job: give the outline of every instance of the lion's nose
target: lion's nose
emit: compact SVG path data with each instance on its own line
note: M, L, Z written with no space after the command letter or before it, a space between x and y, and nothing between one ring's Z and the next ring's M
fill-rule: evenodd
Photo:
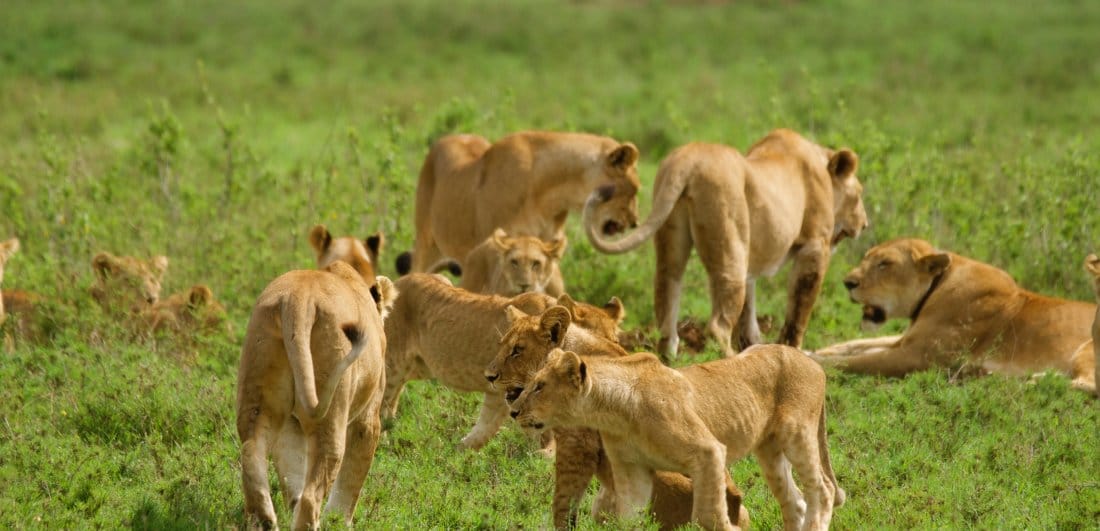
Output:
M518 418L519 411L515 410L511 410L513 411L510 411L510 415L514 420L517 416Z
M853 290L859 286L858 280L850 278L846 278L843 282L845 286L849 290Z
M485 377L490 383L494 382L498 379L499 375L491 374L486 374Z

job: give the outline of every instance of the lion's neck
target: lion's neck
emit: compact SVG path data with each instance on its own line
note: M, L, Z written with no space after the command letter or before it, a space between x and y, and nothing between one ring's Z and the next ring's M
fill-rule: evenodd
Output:
M582 356L607 356L618 357L627 355L626 351L617 343L578 326L570 326L566 333L562 346L564 350L572 351Z
M617 364L605 363L598 360L586 360L588 373L588 388L572 412L575 423L619 435L628 434L631 430L630 419L634 417L638 408L639 396L636 391L638 375Z

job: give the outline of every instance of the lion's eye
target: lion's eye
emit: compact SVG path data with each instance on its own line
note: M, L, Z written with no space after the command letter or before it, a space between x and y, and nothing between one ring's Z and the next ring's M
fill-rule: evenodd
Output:
M885 269L891 266L893 262L887 261L883 261L878 263L877 268L880 269Z
M516 345L517 346L514 346L511 352L510 357L515 357L519 356L519 355L522 350L520 346Z
M538 382L540 383L537 383L533 391L533 392L538 393L543 387L543 382Z
M536 261L532 263L532 269L537 269L541 268L541 262L537 261Z
M515 259L510 260L510 264L514 267L519 267L519 261Z

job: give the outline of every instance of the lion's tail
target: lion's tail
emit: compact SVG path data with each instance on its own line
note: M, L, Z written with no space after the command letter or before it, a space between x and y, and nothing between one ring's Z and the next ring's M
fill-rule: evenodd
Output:
M818 446L820 454L820 459L826 478L831 484L834 490L834 501L833 506L838 507L842 506L846 500L846 492L839 485L837 481L832 467L827 444L827 434L825 404L823 403L821 409L818 431Z
M336 363L323 385L320 393L317 392L312 353L310 346L311 333L316 316L316 308L309 300L295 300L285 303L282 310L283 334L284 343L293 375L297 401L308 417L315 421L325 416L344 373L361 355L367 344L363 339L363 335L355 323L348 323L341 326L343 332L352 345L351 352Z
M690 175L684 172L672 174L665 166L659 169L656 181L657 187L654 192L652 209L647 219L634 231L615 241L604 240L600 235L596 220L593 218L595 206L610 198L602 197L599 190L593 192L587 200L583 212L583 224L587 236L593 247L604 253L617 254L633 250L652 237L667 220L687 185Z

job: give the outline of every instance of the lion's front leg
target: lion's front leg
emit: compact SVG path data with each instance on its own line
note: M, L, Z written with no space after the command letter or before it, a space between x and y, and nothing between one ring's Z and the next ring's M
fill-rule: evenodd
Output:
M930 353L916 349L900 346L871 349L866 353L844 356L836 356L826 357L819 354L810 357L825 367L831 366L847 372L896 377L904 376L909 373L927 369L931 367Z
M509 409L503 395L496 393L485 393L477 424L471 430L462 440L460 446L466 449L478 449L485 445L488 441L499 429L508 415Z
M873 338L852 340L836 344L817 350L813 353L816 358L851 356L881 352L898 345L902 335L894 335Z
M726 447L716 440L704 441L690 451L692 463L691 472L693 487L693 499L692 520L707 529L732 530L733 525L729 517L726 496Z
M830 258L829 247L822 241L816 241L803 245L794 255L792 269L789 276L787 313L784 325L779 337L779 343L796 347L800 347L806 331L812 308L818 296Z

